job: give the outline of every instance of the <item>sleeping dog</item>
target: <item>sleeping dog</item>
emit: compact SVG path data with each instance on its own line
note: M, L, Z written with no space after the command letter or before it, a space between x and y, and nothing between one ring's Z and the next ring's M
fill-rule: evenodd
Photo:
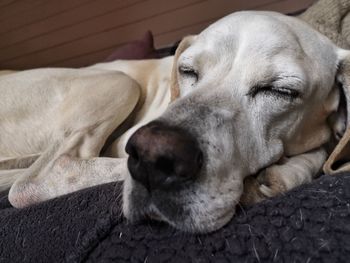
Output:
M1 99L0 106L0 182L2 189L10 188L9 199L12 205L20 208L94 185L124 179L123 210L126 219L133 221L148 217L164 221L181 230L195 232L207 232L220 228L232 218L238 203L254 203L311 181L323 167L326 173L349 169L346 163L347 147L347 104L349 100L350 52L337 47L328 39L298 19L271 12L248 12L233 13L210 26L199 35L186 37L179 46L175 56L157 60L133 61L119 61L104 63L81 69L38 69L19 72L4 71L0 78Z

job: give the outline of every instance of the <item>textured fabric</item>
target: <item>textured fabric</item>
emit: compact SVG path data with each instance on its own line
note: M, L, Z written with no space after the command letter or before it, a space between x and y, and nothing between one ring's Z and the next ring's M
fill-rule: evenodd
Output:
M3 195L0 199L0 263L31 262L76 262L79 260L72 260L70 255L86 255L85 251L80 252L80 246L88 247L92 249L96 242L108 232L112 222L110 218L113 213L120 215L119 208L119 204L117 201L120 191L120 185L110 184L88 189L60 198L45 202L37 206L33 206L22 209L14 209L8 202L7 195ZM89 234L95 238L88 244L83 241ZM118 222L118 216L112 216L114 224Z
M88 189L21 210L11 208L5 196L0 201L0 262L175 262L348 262L350 252L350 174L334 176L324 176L309 185L305 185L282 196L265 201L248 208L240 209L228 225L214 233L202 235L191 235L175 230L164 224L149 222L141 222L137 224L129 224L121 219L120 209L120 184L108 184Z
M301 15L299 17L311 25L320 32L324 34L340 47L346 49L350 49L350 0L321 0L317 2ZM350 165L349 157L350 149L350 127L348 125L347 129L342 138L338 143L338 144L330 155L323 168L323 172L330 174L342 171L350 171ZM350 68L349 63L342 62L339 67L339 72L343 72L346 77L343 78L342 86L348 89L344 89L346 97L349 97L350 90L349 89L349 77ZM348 117L348 122L349 124L349 115Z
M329 38L340 47L347 49L350 49L350 0L322 0L318 1L306 11L298 17L311 25L320 32L325 35Z

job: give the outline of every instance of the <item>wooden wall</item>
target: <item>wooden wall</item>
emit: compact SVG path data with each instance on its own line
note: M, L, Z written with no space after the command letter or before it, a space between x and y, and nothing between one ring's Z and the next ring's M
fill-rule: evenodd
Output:
M115 48L124 43L140 38L146 30L151 29L155 36L155 43L157 47L163 47L170 44L188 34L198 33L210 23L227 14L237 10L248 9L271 10L287 13L303 9L311 4L314 0L0 0L0 69L21 69L50 66L80 67L100 61L107 57Z

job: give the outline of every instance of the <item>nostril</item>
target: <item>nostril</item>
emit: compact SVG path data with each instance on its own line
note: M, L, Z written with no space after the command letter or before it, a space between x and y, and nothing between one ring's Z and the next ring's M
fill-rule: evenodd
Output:
M172 175L174 172L174 160L171 159L166 157L160 157L156 160L155 167L156 169L166 175Z
M139 157L138 152L137 152L135 147L131 147L129 155L136 161L139 161Z
M200 151L198 155L196 160L198 168L199 170L202 166L203 162L203 153Z

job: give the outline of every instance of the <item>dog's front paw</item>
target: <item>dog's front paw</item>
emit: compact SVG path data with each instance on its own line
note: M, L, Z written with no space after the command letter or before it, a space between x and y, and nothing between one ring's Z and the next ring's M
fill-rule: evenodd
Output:
M286 188L280 178L278 171L272 166L262 171L256 176L251 176L247 177L244 181L244 190L241 198L240 203L247 205L253 204L277 195L286 191Z
M256 178L259 183L259 190L264 197L267 198L273 197L275 196L286 191L286 188L281 179L278 169L275 169L277 168L273 166L263 170L263 171L258 174L257 178Z
M11 205L17 208L22 208L38 203L42 201L42 199L38 191L36 186L30 183L26 183L20 182L22 183L15 183L11 188L9 192L8 198Z

